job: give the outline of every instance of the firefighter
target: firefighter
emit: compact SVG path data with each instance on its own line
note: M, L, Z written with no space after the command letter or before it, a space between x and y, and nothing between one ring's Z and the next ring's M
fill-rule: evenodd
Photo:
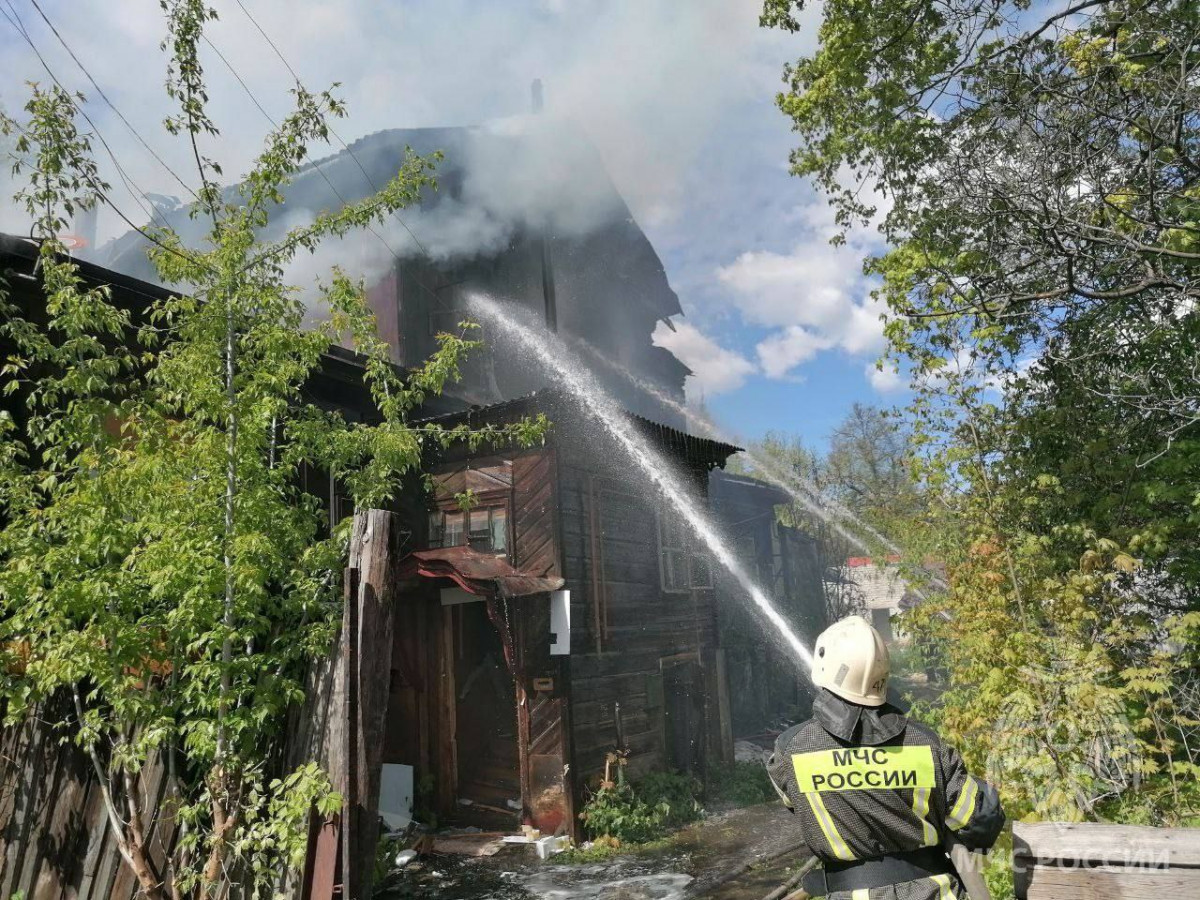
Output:
M804 888L811 895L840 900L960 900L967 896L946 852L954 840L975 851L991 848L1005 821L996 790L968 773L958 752L943 745L934 730L906 717L904 711L886 700L890 663L887 647L877 630L856 615L835 623L820 635L815 645L812 679L818 690L811 719L782 732L766 765L784 804L798 817L806 843L823 865L805 877Z

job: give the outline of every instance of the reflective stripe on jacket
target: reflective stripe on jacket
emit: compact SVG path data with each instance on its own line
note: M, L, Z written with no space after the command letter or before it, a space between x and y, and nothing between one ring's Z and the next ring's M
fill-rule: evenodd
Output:
M814 718L781 733L768 766L784 801L797 815L806 844L821 861L865 859L941 845L947 832L953 832L971 849L987 849L993 844L1005 820L997 794L992 787L968 774L959 753L943 745L936 733L889 704L876 708L855 706L823 690L814 705ZM940 875L869 891L835 892L832 900L956 900L964 895L954 875Z

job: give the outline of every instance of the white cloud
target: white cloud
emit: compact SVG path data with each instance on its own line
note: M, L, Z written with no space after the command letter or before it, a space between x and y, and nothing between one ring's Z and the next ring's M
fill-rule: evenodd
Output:
M775 333L759 343L756 349L763 372L770 378L780 379L786 377L790 371L798 365L815 357L819 352L832 346L830 341L800 326L791 326L783 330Z
M880 366L870 362L865 368L865 374L872 387L878 392L883 394L892 393L903 389L907 386L905 380L894 366L888 363L884 363Z
M717 394L738 390L757 370L754 363L734 351L725 348L686 322L676 322L674 332L660 321L653 335L653 342L658 346L666 348L694 372L689 386L699 389L706 394Z
M729 264L717 268L717 279L727 290L730 301L745 322L774 329L757 347L766 373L773 378L789 377L795 367L812 359L821 351L837 350L854 356L877 355L884 347L882 304L870 296L874 283L862 273L862 258L879 249L879 238L873 227L851 231L845 244L833 247L828 240L837 230L831 210L825 202L818 199L791 209L786 221L798 227L803 236L789 253L755 250L743 252Z

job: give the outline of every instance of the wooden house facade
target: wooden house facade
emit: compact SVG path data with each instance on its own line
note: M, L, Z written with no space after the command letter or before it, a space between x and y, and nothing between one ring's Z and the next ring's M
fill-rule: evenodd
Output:
M280 770L312 758L322 763L347 802L338 817L314 824L305 876L287 884L288 894L324 899L341 883L343 897L365 896L377 832L381 769L387 763L412 766L439 821L538 826L545 832L579 833L578 810L610 751L627 751L629 776L670 768L702 775L709 760L730 758L730 711L724 679L714 572L677 513L648 485L588 411L554 391L464 412L451 398L434 400L424 412L448 424L502 424L544 412L553 424L544 442L533 448L450 448L428 462L435 489L406 491L393 510L357 513L341 635L329 658L314 669L309 700L295 714ZM39 720L0 734L0 896L132 900L137 883L119 858L89 766L77 747L59 742L52 727L53 710L41 710ZM628 414L621 425L638 433L704 504L709 473L738 449ZM368 420L372 414L358 358L334 348L306 390L310 400ZM0 272L5 272L10 297L32 311L42 298L34 267L36 248L25 240L0 236ZM159 287L82 262L85 282L111 285L116 301L136 311L168 294ZM353 512L337 484L315 471L305 482L337 519ZM152 824L150 839L161 861L176 837L165 800ZM150 796L166 797L166 777L159 765L142 773ZM555 602L570 624L556 621Z
M631 471L631 463L585 411L560 393L544 393L442 419L447 424L498 425L545 412L553 424L545 442L534 448L452 449L430 464L435 489L423 508L408 510L414 550L401 564L391 682L385 762L414 766L417 780L431 781L437 819L511 828L528 823L547 833L579 833L578 810L610 751L627 752L630 777L656 770L688 771L702 777L707 760L730 757L728 706L719 666L720 642L711 568L672 508ZM737 449L629 415L624 425L639 432L703 501L708 472ZM540 590L475 589L471 580L503 575ZM554 603L569 614L569 624L554 621Z
M746 475L715 471L710 476L709 503L715 522L730 536L731 548L744 570L766 592L803 641L810 644L827 625L823 570L816 540L799 529L784 524L777 516L777 507L791 505L791 497L777 486ZM796 722L808 717L812 698L810 681L791 650L771 641L747 600L744 589L726 574L718 571L716 584L725 673L730 693L739 698L730 718L735 737L754 736L778 726L782 721Z

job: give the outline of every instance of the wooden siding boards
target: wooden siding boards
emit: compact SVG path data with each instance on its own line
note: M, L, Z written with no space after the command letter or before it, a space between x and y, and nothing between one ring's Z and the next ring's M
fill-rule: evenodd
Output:
M718 522L737 538L732 549L803 641L811 641L824 628L825 608L822 574L813 539L776 521L775 505L789 499L776 487L749 477L713 472L710 478L710 505ZM797 659L765 639L760 618L755 614L744 589L725 573L716 573L717 605L729 692L740 700L729 709L734 735L753 735L779 721L783 716L801 714L811 699Z
M672 765L663 726L668 702L686 702L689 698L665 698L662 686L662 660L691 653L701 667L715 672L700 676L707 696L699 698L704 721L696 723L693 739L709 750L718 749L722 739L715 688L716 612L711 589L676 594L662 591L656 517L660 511L655 493L630 483L629 473L619 468L620 457L601 441L568 440L560 443L559 492L563 541L563 575L572 594L572 730L576 771L580 780L594 779L603 771L605 754L618 746L618 703L621 737L630 754L628 774L633 778ZM689 474L694 484L703 486L702 473L697 469Z
M48 900L78 896L88 857L86 842L95 829L96 820L103 822L102 810L91 802L90 767L83 753L72 744L63 744L53 724L66 709L57 697L42 706L20 727L7 729L0 744L4 791L0 798L0 894L7 897L19 892L30 900Z

